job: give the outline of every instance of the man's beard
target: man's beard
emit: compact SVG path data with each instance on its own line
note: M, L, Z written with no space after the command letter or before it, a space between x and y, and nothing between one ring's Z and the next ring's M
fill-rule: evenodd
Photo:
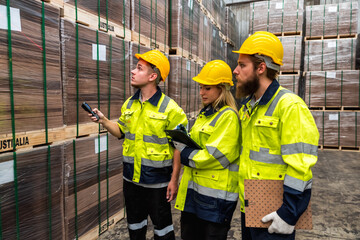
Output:
M259 89L260 85L260 81L257 75L254 73L250 80L246 81L245 83L241 85L237 84L236 89L236 98L240 99L248 96L253 94Z

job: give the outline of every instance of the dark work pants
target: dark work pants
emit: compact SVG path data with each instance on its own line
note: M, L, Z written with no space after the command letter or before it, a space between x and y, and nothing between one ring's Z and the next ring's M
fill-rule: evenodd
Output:
M199 218L194 214L182 211L181 214L181 238L184 240L227 240L227 234L230 228L230 222L222 223L215 223L203 220Z
M154 226L154 240L174 240L175 238L172 221L171 209L171 205L166 199L166 195L167 187L158 189L156 188L146 188L124 180L124 195L130 239L133 240L146 240L147 220L149 215Z
M268 229L266 228L257 228L245 227L245 215L242 211L241 216L241 224L242 236L242 240L295 240L295 231L291 234L278 234L274 233L272 234L268 233Z

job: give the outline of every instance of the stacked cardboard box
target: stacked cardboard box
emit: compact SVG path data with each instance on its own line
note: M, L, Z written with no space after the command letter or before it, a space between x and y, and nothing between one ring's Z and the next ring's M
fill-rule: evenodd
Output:
M40 239L64 239L63 222L64 215L63 206L63 161L64 149L62 145L54 145L50 147L43 147L11 153L4 153L0 154L0 185L1 199L0 203L1 225L1 229L0 233L2 239L27 239L31 240Z
M314 38L318 38L323 36L327 37L332 36L348 36L357 34L358 22L358 2L350 1L352 2L333 4L306 6L306 38L309 39Z
M305 52L304 64L306 81L305 86L305 100L310 108L320 110L312 112L320 132L321 133L320 144L322 148L330 147L340 149L350 147L358 149L359 145L356 140L357 136L357 117L360 105L359 98L359 72L356 68L357 37L358 9L358 2L347 2L349 3L330 4L314 6L307 6L306 11L306 29Z
M294 35L296 33L302 32L303 21L304 1L302 0L270 0L266 1L253 2L250 5L251 10L250 15L249 32L252 34L258 31L268 31L274 33L290 33L290 35Z

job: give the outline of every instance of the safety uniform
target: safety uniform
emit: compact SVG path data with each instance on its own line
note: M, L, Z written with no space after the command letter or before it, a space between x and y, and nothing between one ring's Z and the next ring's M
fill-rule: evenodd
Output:
M239 112L242 126L242 152L241 152L239 173L240 177L240 189L241 211L244 212L244 179L257 179L284 180L284 187L283 204L277 211L278 215L286 222L291 225L295 225L300 216L306 209L310 200L312 183L312 174L311 167L317 162L317 155L319 135L315 122L308 108L302 99L288 90L280 86L276 80L273 81L259 101L255 102L251 96L244 101L242 107Z
M150 212L141 213L143 207L149 199L144 199L146 193L141 193L142 191L154 190L155 192L161 190L162 197L155 196L152 204L147 204L151 209L152 205L158 204L158 198L166 203L166 189L171 178L174 149L170 146L164 130L168 129L172 130L179 124L187 125L187 119L185 114L181 108L170 98L162 93L159 87L157 91L149 100L144 102L140 101L140 90L137 91L134 96L126 100L121 109L122 114L118 121L118 125L125 138L123 145L123 177L125 181L124 188L127 187L127 192L124 191L127 208L130 233L136 235L136 231L140 231L141 234L146 233L147 215L149 214L153 221L156 214L155 227L155 239L166 239L161 237L173 231L171 216L170 205L166 217L158 213ZM129 186L129 183L139 186L137 189L133 186Z
M239 158L241 142L241 131L240 122L238 116L233 109L228 106L223 106L219 111L215 111L210 105L201 111L190 132L191 138L201 146L202 150L185 147L181 154L181 161L185 166L175 206L179 210L195 214L198 218L217 223L230 222L237 203L238 193L238 180Z

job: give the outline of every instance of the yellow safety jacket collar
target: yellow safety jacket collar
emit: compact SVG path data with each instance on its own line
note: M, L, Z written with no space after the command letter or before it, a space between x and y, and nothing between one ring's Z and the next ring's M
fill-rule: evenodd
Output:
M155 94L150 98L148 100L152 105L157 106L159 101L161 98L162 94L161 90L157 85L157 90ZM136 93L131 97L131 100L140 100L140 95L141 91L139 88Z
M219 111L215 109L214 109L212 105L210 104L206 106L202 109L201 110L199 114L200 116L200 114L204 114L207 117ZM220 109L224 106L219 106L219 110Z

